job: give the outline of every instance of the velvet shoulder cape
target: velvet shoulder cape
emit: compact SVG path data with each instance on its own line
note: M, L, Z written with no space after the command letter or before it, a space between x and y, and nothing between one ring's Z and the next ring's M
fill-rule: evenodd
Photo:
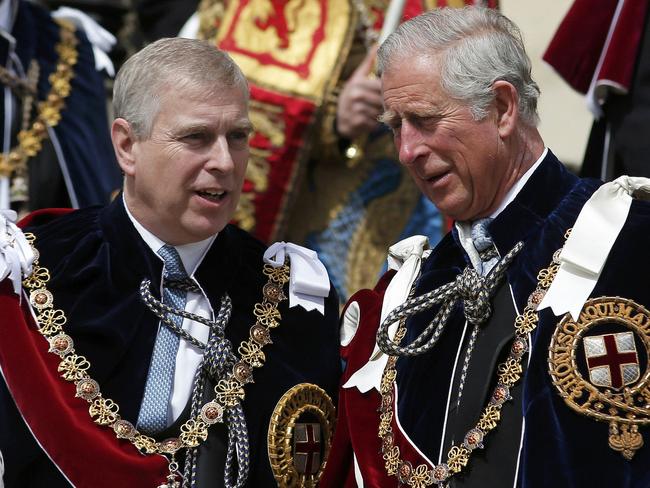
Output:
M67 314L65 330L74 340L76 350L91 362L90 376L99 382L104 396L113 399L120 407L120 416L136 424L159 320L140 301L138 287L143 278L151 278L155 295L159 289L162 263L142 240L126 215L121 198L117 198L109 207L84 209L53 218L52 211L36 212L26 223L26 230L35 234L41 265L49 269L52 276L48 288L53 293L55 306ZM95 426L88 415L86 402L74 397L74 386L61 379L56 372L57 358L47 352L47 343L36 330L25 301L21 304L5 283L0 303L3 317L2 330L3 343L13 346L0 348L0 365L9 390L0 388L0 447L5 457L7 486L42 486L38 480L54 476L57 471L48 457L76 484L82 486L155 486L166 466L162 458L140 455L129 442L118 441L111 430ZM325 316L298 307L289 309L286 300L280 305L281 325L270 333L273 343L265 347L266 363L254 372L254 383L246 386L244 409L248 425L251 453L250 486L267 486L274 483L268 459L266 437L272 411L280 397L295 384L306 382L318 384L334 397L340 372L337 323L337 297L332 292L327 299ZM195 275L216 311L221 297L226 291L233 301L233 313L226 333L236 349L254 323L253 306L261 300L266 277L262 274L264 245L235 227L227 226L218 236ZM33 484L12 484L12 480L22 483L25 477L36 480ZM21 417L25 419L34 436L27 431Z
M641 448L630 462L608 447L608 425L579 414L569 408L553 386L548 370L549 343L560 319L546 310L541 312L539 325L531 337L532 349L529 365L524 377L522 404L518 406L525 421L519 459L512 460L518 473L517 485L524 488L607 486L638 488L650 486L650 447ZM500 255L504 255L520 240L525 245L506 273L516 310L522 311L537 282L537 273L550 264L554 252L563 245L565 231L571 227L585 202L601 183L595 180L581 180L572 175L550 153L511 204L493 221L489 229ZM397 364L398 410L400 429L394 437L404 459L413 465L438 463L450 379L464 321L462 309L459 304L452 314L449 325L433 350L416 358L400 359ZM362 395L356 388L340 389L339 422L333 449L321 487L356 486L353 453L358 463L358 471L366 487L398 486L397 478L387 476L378 435L380 395L374 389ZM650 261L645 250L649 245L650 207L648 203L635 200L624 228L616 242L592 296L623 296L647 307L650 303L650 292L644 277L650 276ZM383 277L374 290L363 290L352 297L348 303L358 302L360 309L360 325L352 341L343 349L347 360L343 383L367 361L373 348L385 289L393 273ZM470 263L453 231L442 240L423 264L415 294L422 294L451 281ZM408 319L405 343L411 342L433 317L434 309ZM506 340L483 364L470 363L470 368L494 368L511 342ZM460 479L452 481L451 486L483 486L487 480L472 480L471 460ZM495 385L487 384L476 394L484 399L476 413L476 422ZM485 441L486 449L472 455L489 457L489 434ZM647 368L647 362L642 357L641 368ZM447 445L441 459L446 460Z

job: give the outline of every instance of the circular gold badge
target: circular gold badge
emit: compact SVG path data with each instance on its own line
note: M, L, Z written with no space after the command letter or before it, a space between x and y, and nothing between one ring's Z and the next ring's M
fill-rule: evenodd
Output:
M650 424L650 371L648 364L650 353L650 313L642 306L630 300L618 297L600 297L586 302L576 322L568 313L562 318L553 335L549 349L549 371L554 385L568 406L578 413L609 424L609 445L628 459L644 444L638 427Z
M323 470L330 448L335 420L335 408L330 397L324 390L314 384L302 383L293 387L282 396L275 408L271 418L268 433L268 455L274 476L280 488L291 487L315 487Z

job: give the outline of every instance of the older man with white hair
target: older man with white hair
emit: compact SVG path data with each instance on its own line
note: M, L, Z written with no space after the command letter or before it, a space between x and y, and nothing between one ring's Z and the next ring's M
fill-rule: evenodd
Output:
M337 331L338 304L322 264L310 250L282 242L268 249L242 230L228 224L238 204L249 154L248 86L244 76L229 56L206 42L178 38L158 40L127 60L115 80L112 141L124 179L124 190L109 207L75 211L47 210L32 215L16 227L9 212L0 213L0 372L0 447L5 459L6 488L69 486L88 487L250 487L273 486L277 480L316 480L326 457L335 411L330 396L337 388L340 366Z
M639 488L650 486L650 448L644 446L644 427L650 423L649 359L650 345L649 237L650 205L632 196L648 196L649 181L627 178L601 187L601 181L580 179L569 173L546 146L538 132L536 106L539 94L518 28L499 12L480 8L434 10L403 23L378 52L384 108L383 121L392 128L401 160L423 193L444 213L456 221L453 230L431 251L423 237L416 235L389 248L389 271L372 290L361 290L346 305L342 327L347 364L340 393L337 432L321 486L408 487L574 487L609 486Z

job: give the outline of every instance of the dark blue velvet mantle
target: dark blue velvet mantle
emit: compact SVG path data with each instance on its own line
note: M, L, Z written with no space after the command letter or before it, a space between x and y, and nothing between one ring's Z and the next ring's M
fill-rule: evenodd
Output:
M71 81L71 91L61 112L61 119L54 129L63 154L64 162L59 160L59 165L69 173L70 181L80 207L109 203L112 192L121 187L121 179L111 142L106 105L106 90L104 84L104 74L96 70L92 47L82 30L76 29L78 59L73 69L74 75ZM40 69L38 88L38 100L44 100L51 89L49 74L55 71L58 58L55 48L60 38L60 27L52 18L49 12L40 6L27 1L20 1L12 33L16 41L15 52L26 71L32 60L38 61ZM0 60L4 63L8 50L8 42L0 36ZM52 188L41 188L40 191L52 191Z
M28 230L37 234L36 245L41 253L41 264L50 270L52 277L49 288L54 295L56 306L64 310L68 318L65 330L75 341L75 349L92 363L90 375L99 382L106 397L114 399L120 406L120 415L135 424L144 389L149 364L159 320L140 302L138 287L144 277L153 280L152 290L160 290L161 262L139 236L125 212L120 196L110 205L102 209L95 207L77 211L48 222L37 222ZM251 471L247 487L275 486L267 455L267 429L272 410L282 395L295 384L308 382L320 385L335 399L340 371L338 344L338 299L333 291L327 299L325 317L315 311L307 312L299 307L288 309L288 300L280 303L281 325L271 331L273 343L265 347L266 364L254 372L255 383L247 385L244 403L251 448ZM262 274L264 246L242 230L229 225L218 236L195 275L216 311L224 291L228 293L233 303L233 313L226 334L235 347L248 337L250 325L254 325L253 306L262 299L262 288L268 279ZM4 385L0 381L0 448L5 456L7 487L67 486L25 428ZM15 366L29 369L29 364Z
M532 337L532 353L515 415L525 416L525 432L518 473L518 485L523 488L576 488L591 487L650 488L650 428L640 428L646 443L630 462L608 447L608 425L576 413L566 405L551 382L547 362L550 339L560 318L546 310L541 312L539 325ZM519 311L523 310L529 295L536 287L538 271L550 264L553 253L563 245L565 231L571 227L584 203L601 183L595 180L582 180L569 173L550 151L548 155L513 202L493 221L489 230L501 256L505 255L518 241L524 241L524 248L508 270L506 275ZM398 361L399 416L402 426L421 451L436 463L438 458L450 378L464 322L459 305L440 340L431 353ZM614 246L592 297L607 295L624 297L650 307L650 288L647 283L650 276L650 203L634 200L628 219ZM469 262L459 243L455 230L441 241L423 267L416 293L420 294L453 280ZM502 360L510 345L511 336L504 339L489 357L472 358L468 375L479 372L493 379L497 363ZM501 483L490 479L472 479L471 460L468 468L450 486L501 488ZM405 343L413 340L432 318L432 310L410 319ZM475 397L477 405L472 423L476 422L491 393L494 383L487 380L482 391L464 392ZM488 436L485 450L477 450L474 455L487 462L499 456L490 452ZM494 466L496 470L509 468Z

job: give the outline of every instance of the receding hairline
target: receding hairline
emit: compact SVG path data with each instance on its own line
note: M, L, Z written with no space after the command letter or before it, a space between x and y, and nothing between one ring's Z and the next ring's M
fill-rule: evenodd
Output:
M519 96L519 112L524 122L533 126L538 124L537 104L540 91L532 76L530 58L526 52L520 28L511 20L493 9L469 6L459 9L446 7L426 12L400 25L380 47L377 56L379 73L390 71L397 65L402 66L403 60L424 54L436 54L439 60L442 89L451 97L470 107L476 120L486 117L486 109L494 96L492 86L498 79L508 82L514 86Z
M182 94L191 98L197 98L205 96L217 95L224 92L240 90L246 101L249 101L250 96L248 85L235 81L231 83L221 84L216 81L195 78L181 73L165 73L155 86L155 90L154 94L159 97L166 95L170 92L182 90Z

